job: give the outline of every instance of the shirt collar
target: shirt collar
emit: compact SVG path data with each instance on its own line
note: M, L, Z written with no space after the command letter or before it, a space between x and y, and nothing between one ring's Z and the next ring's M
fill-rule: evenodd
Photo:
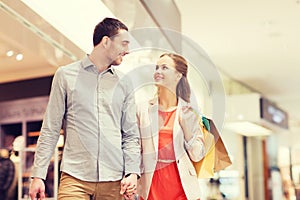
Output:
M94 70L97 74L98 72L99 74L98 69L91 61L88 56L90 55L88 54L82 59L81 64L82 62L82 67L85 69L89 68L93 68L93 72ZM114 74L115 74L115 70L113 66L110 67L101 73L111 72L109 73Z

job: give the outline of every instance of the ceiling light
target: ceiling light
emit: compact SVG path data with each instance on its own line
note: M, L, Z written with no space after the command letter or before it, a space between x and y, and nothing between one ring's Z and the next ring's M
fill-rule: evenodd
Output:
M244 118L245 117L241 114L239 114L237 118L240 120L243 120Z
M16 60L21 61L23 58L23 54L20 53L16 55Z
M6 52L6 55L9 57L13 56L14 52L11 50L10 50Z
M266 136L271 134L272 132L271 130L264 127L251 122L245 121L241 121L243 122L233 122L225 123L224 129L225 128L234 132L246 136Z

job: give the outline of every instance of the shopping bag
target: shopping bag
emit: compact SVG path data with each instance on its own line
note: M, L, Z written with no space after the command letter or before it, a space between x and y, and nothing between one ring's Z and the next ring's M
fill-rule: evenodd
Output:
M214 176L214 171L215 155L214 136L206 129L204 125L200 123L201 128L203 133L204 138L204 142L206 150L206 154L200 161L196 162L192 161L193 164L198 178L210 178Z
M210 128L210 134L211 132L214 136L215 142L215 159L214 168L214 172L217 172L224 169L232 164L232 162L229 157L228 152L223 142L222 138L213 121L213 120L206 118L209 122Z
M213 121L214 120L209 119L203 116L199 123L203 133L205 146L207 150L206 154L200 161L196 162L192 162L196 171L197 177L200 178L210 178L214 176L214 172L220 171L220 170L224 169L232 164L227 151L220 135Z

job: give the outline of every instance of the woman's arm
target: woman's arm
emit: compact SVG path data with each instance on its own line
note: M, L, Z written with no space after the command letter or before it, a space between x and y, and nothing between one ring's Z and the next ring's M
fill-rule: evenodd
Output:
M184 144L187 151L191 160L195 162L199 161L205 156L206 152L206 150L204 142L204 137L199 119L200 116L195 112L194 112L192 108L188 106L183 106L185 107L182 107L179 113L179 122L181 127L183 131L185 142Z

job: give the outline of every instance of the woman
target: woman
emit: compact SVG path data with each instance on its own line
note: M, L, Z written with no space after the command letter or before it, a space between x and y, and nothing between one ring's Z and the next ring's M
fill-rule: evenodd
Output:
M137 115L141 135L142 155L142 175L140 180L139 195L143 200L186 200L184 199L193 200L200 199L200 190L194 167L191 160L196 162L202 159L205 154L205 149L203 139L203 135L200 128L197 117L189 106L190 98L190 88L187 79L187 71L188 67L185 59L177 54L167 53L160 56L156 66L156 70L154 74L154 79L157 89L157 98L154 99L139 107Z

